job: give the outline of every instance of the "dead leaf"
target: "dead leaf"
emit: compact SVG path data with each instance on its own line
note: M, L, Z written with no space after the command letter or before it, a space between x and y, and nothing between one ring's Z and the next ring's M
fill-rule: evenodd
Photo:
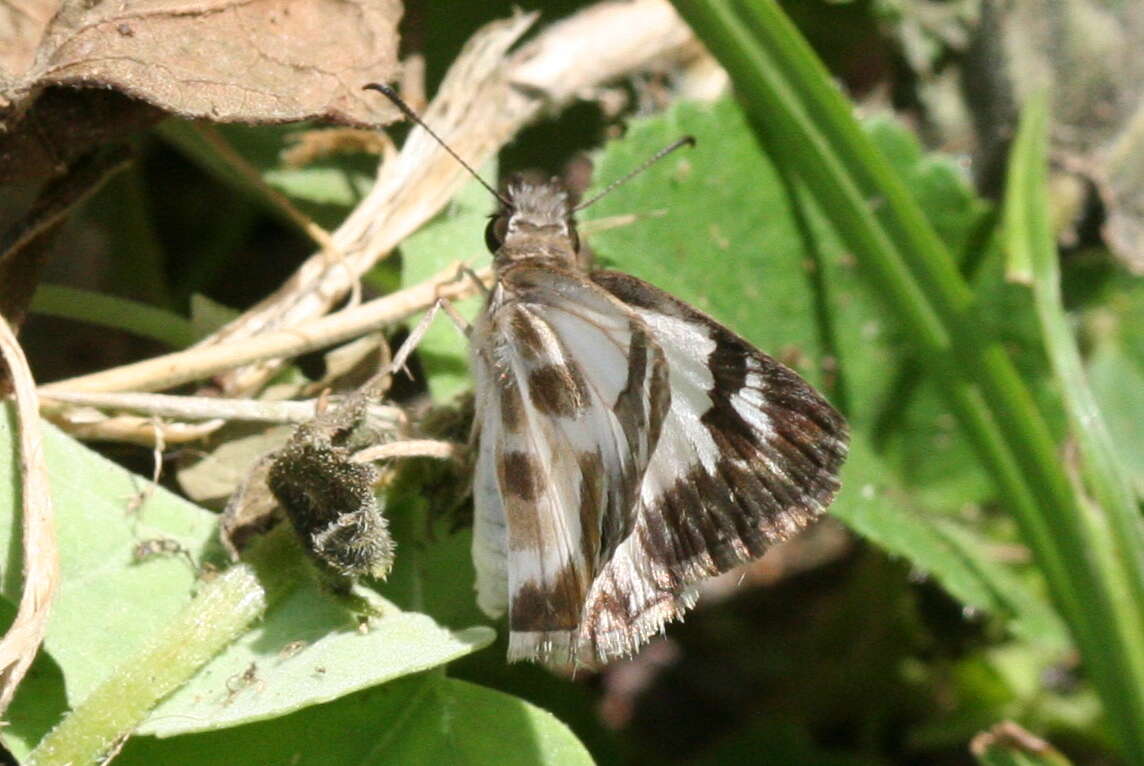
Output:
M3 0L0 4L0 86L15 80L31 66L37 49L47 27L59 6L58 0Z
M5 51L6 66L26 65L26 71L8 71L0 80L0 167L0 178L44 178L89 147L146 126L165 113L220 122L277 123L314 119L364 126L390 122L396 111L360 90L366 82L393 80L397 66L397 26L402 10L399 0L130 0L102 3L66 0L47 27L30 63L26 54ZM14 6L8 7L8 35L23 47L34 34L32 20L17 25ZM163 110L145 109L147 119L122 121L117 108L133 118L127 97ZM100 110L111 94L112 110Z
M363 83L391 78L396 67L396 25L402 13L398 0L198 0L134 0L97 4L67 0L49 27L31 69L15 89L17 98L49 85L112 87L181 116L225 122L285 122L316 118L366 125L376 123L381 112L377 101L360 92Z

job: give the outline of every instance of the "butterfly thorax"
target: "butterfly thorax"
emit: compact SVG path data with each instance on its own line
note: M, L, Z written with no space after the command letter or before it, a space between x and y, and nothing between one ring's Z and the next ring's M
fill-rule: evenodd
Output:
M491 220L486 230L486 243L494 256L494 267L498 273L507 268L522 261L539 262L546 261L565 267L576 264L579 244L572 215L568 192L554 181L546 184L514 183L507 189L507 203Z

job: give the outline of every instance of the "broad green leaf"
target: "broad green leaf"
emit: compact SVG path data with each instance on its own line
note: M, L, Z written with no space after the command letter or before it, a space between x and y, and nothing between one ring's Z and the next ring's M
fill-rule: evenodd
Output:
M478 627L451 633L423 614L404 612L385 602L381 614L360 630L355 616L315 587L299 588L271 610L266 619L223 652L186 685L161 704L138 730L142 734L165 736L222 728L281 716L311 705L326 702L396 678L434 668L491 643L495 634L490 628Z
M39 651L22 682L14 703L6 717L7 725L0 736L3 746L19 763L23 763L26 757L41 736L55 725L69 707L66 697L65 679L62 670L46 651ZM9 625L16 613L16 608L5 600L0 600L0 625Z
M226 730L166 739L142 738L130 741L116 762L125 766L161 763L192 763L203 766L243 763L287 763L297 766L334 764L426 766L448 763L573 766L592 763L591 757L570 731L550 714L516 697L431 673L408 677L285 717Z
M401 247L402 257L401 286L406 287L420 283L460 260L476 272L491 260L483 241L484 228L494 203L489 194L476 180L471 180L458 194L444 212L420 230L405 240ZM468 365L467 343L448 317L439 314L419 345L418 352L427 372L430 391L435 402L446 403L459 393L471 387ZM479 296L455 302L454 307L471 322L483 301ZM482 172L485 177L495 177L495 169L486 167ZM413 326L420 319L420 315L410 320Z
M160 555L136 562L132 551L141 541L158 538L175 541L197 558L213 534L216 517L127 472L45 424L45 443L61 550L61 585L44 646L63 674L40 676L18 695L4 733L5 743L22 753L44 733L44 702L56 699L55 715L62 713L66 685L66 706L81 704L95 686L133 658L152 636L189 602L197 573L184 555ZM142 729L167 734L229 725L282 714L445 663L492 641L493 632L484 626L451 634L424 615L403 612L387 604L366 633L359 633L353 616L310 581L272 608L266 618L204 668L188 685L167 700ZM13 460L5 460L0 478L9 509L0 527L0 541L16 550L11 523L16 518L17 478L12 472ZM10 605L18 598L19 562L3 571L3 593ZM0 423L0 443L13 444L10 421ZM144 502L132 511L131 502L146 490Z
M660 117L633 122L624 139L610 143L596 165L596 183L601 186L623 176L683 134L696 136L694 149L681 149L622 186L586 210L584 230L613 226L588 238L602 266L619 269L646 280L709 313L772 354L784 358L812 381L821 382L819 360L823 349L805 251L784 190L773 169L760 152L735 105L727 100L710 105L681 103ZM634 216L636 220L614 226L615 221Z
M151 538L173 539L197 558L214 532L215 516L125 470L79 444L48 424L42 423L60 552L61 581L44 645L66 671L69 702L81 699L121 660L130 656L145 638L188 601L197 574L183 556L155 556L136 563L132 553L136 545ZM0 461L0 489L3 493L4 512L0 517L0 544L6 550L19 550L19 532L12 525L19 520L19 478L14 460ZM12 604L20 598L20 565L5 567L2 574L2 593ZM8 408L0 422L0 445L15 443Z
M136 563L132 548L145 540L159 538L175 540L198 560L215 529L215 517L144 479L129 473L46 424L42 425L61 559L60 585L43 646L62 670L68 705L76 704L188 602L197 575L184 556L158 556ZM6 551L19 551L19 479L15 457L0 460L0 545ZM13 724L2 731L6 743L19 739L28 745L44 732L24 727L24 716L37 716L33 709L47 695L61 697L64 689L40 689L33 699L26 689L19 693L7 719ZM0 575L0 589L10 605L18 601L21 584L21 565L18 554L9 558ZM15 438L10 407L5 407L0 418L0 443L11 456Z

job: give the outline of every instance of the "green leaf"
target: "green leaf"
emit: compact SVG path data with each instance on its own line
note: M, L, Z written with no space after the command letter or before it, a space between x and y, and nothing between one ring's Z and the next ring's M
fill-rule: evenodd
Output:
M136 563L132 549L143 540L162 538L175 540L198 560L214 532L216 516L127 471L77 443L46 422L42 424L60 553L60 584L44 645L67 674L68 701L73 704L88 694L119 662L133 654L148 635L158 629L189 600L197 575L184 557L158 556ZM19 495L18 463L10 459L0 461L0 490L4 509L0 514L0 545L5 550L19 550ZM18 600L21 586L20 567L6 566L0 576L0 589L11 604ZM13 445L15 437L9 407L0 421L0 445Z
M200 766L245 763L335 764L426 766L445 763L572 766L592 763L591 757L571 732L551 714L509 695L432 673L412 676L279 719L221 731L162 740L142 738L130 741L116 762L125 766L160 763L194 763Z
M401 246L402 258L401 287L407 287L418 284L453 264L463 260L474 271L486 266L490 258L483 242L484 227L493 203L487 190L474 179L463 188L445 210L427 225L406 239ZM471 387L467 342L447 316L438 315L418 347L418 352L428 376L429 386L434 401L446 403L459 393ZM478 296L454 302L454 306L470 323L481 307L483 299ZM495 177L495 168L486 167L482 172L485 177ZM410 320L415 327L420 315Z
M155 557L136 564L132 549L142 541L155 538L173 539L198 559L215 529L215 516L130 473L75 442L49 424L43 423L44 446L55 513L61 562L60 585L43 646L64 672L58 688L52 682L32 693L30 688L21 689L7 717L11 725L2 729L5 745L23 752L43 734L41 703L54 698L74 706L188 602L196 574L182 556ZM0 546L7 551L19 551L19 479L16 459L0 460ZM0 590L11 605L17 602L21 586L21 565L15 559L0 572ZM0 421L0 444L11 450L15 439L11 409L5 406Z
M164 737L227 727L277 717L443 664L489 644L496 635L489 627L476 627L451 633L423 614L403 612L386 602L381 616L370 620L368 628L360 630L354 615L316 587L299 588L270 610L266 620L235 642L188 683L160 705L137 731Z
M195 342L197 335L191 323L187 319L172 312L125 298L60 285L42 284L36 290L31 309L38 313L92 323L129 332L164 343L175 348L183 348Z
M46 673L17 695L4 732L5 743L16 752L25 752L45 731L44 705L54 698L53 714L58 717L65 705L82 710L84 701L110 681L139 668L166 627L197 603L191 599L197 573L182 555L156 556L137 562L132 551L144 539L172 539L197 558L214 533L216 517L128 473L45 424L45 444L61 551L61 583L44 646L63 674ZM226 726L278 715L443 664L490 642L494 633L484 626L451 634L422 614L405 613L387 604L364 633L350 613L305 577L289 596L273 604L264 620L206 665L193 680L165 702L142 729L166 734ZM9 508L0 527L0 540L11 547L18 492L13 460L6 460L0 478ZM11 604L18 598L18 566L4 569L2 591ZM0 437L12 443L10 421L0 422ZM133 511L128 505L146 489L146 499ZM297 642L306 642L301 649L285 652ZM244 683L244 673L252 668L253 679ZM317 666L329 668L327 673L314 673Z

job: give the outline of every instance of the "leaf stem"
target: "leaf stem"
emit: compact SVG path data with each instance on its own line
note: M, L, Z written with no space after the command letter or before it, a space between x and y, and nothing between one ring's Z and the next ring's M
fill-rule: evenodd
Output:
M304 560L288 525L280 525L251 550L247 559L206 583L187 606L143 650L125 662L39 742L26 761L29 766L55 766L95 764L119 742L128 737L156 704L191 678L198 670L245 631L249 624L263 615L269 605L287 594L304 575Z

